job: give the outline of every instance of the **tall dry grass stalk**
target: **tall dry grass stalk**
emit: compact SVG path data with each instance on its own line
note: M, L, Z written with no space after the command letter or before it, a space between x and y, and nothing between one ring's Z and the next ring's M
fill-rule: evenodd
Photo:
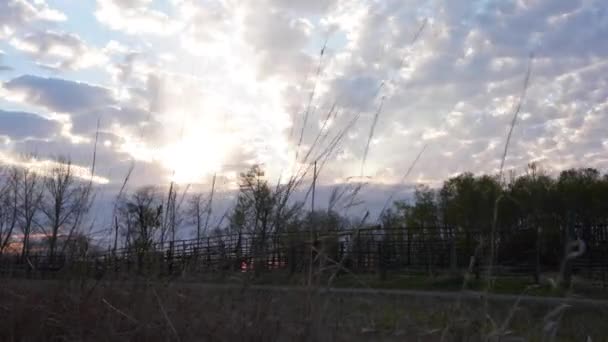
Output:
M527 92L528 90L534 55L530 54L525 75L521 93L518 103L514 111L512 120L510 124L508 134L505 143L505 145L501 160L499 172L499 181L503 183L503 174L504 166L510 144L513 131L517 122L518 117L526 97ZM496 230L498 222L498 212L500 201L502 201L504 197L503 195L499 195L495 201L494 206L490 238L490 248L489 263L487 273L488 289L493 285L491 283L492 279L492 274L495 255L496 234Z
M370 147L371 142L373 138L378 121L382 111L386 95L380 97L380 102L374 115L364 150L361 163L361 167L360 176L362 177L365 175L364 170L368 155ZM416 43L421 36L427 25L428 19L425 18L414 35L409 45L412 46ZM382 81L373 97L374 99L380 94L382 89L386 86L387 82ZM400 72L406 59L409 54L404 54L400 60L400 62L396 70ZM393 74L388 81L389 85L393 83L396 75Z

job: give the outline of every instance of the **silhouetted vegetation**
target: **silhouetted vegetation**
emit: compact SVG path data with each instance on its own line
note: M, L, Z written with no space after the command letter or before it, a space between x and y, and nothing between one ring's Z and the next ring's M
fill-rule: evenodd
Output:
M266 270L287 270L289 275L314 273L317 281L326 281L346 272L378 273L385 281L390 274L412 274L421 272L428 275L473 273L478 279L491 266L498 275L527 275L540 285L543 273L556 274L553 280L564 288L570 288L572 272L605 281L607 260L608 177L593 169L574 169L563 171L555 178L532 163L523 175L513 175L506 182L494 176L465 173L447 180L437 189L419 184L410 200L397 200L392 207L382 213L379 223L351 220L329 207L314 211L306 211L304 203L286 199L290 184L271 187L259 166L241 174L234 208L225 214L226 219L209 226L212 211L210 194L180 194L174 185L165 200L159 188L147 186L119 199L112 229L113 246L105 253L87 253L91 241L82 241L75 255L72 239L83 238L90 186L71 175L69 163L63 163L50 174L41 176L13 168L4 173L0 233L3 249L15 254L17 245L20 250L19 267L40 269L45 265L68 265L67 252L95 263L95 271L89 270L87 274L103 272L136 272L157 276L180 273L193 275L210 270L234 272L251 271L258 277ZM195 230L195 239L176 240L179 230ZM32 233L39 237L34 257L30 257ZM496 251L491 261L489 249L492 243ZM181 208L185 196L189 196L188 207ZM19 239L13 232L23 232ZM495 225L496 235L490 234Z

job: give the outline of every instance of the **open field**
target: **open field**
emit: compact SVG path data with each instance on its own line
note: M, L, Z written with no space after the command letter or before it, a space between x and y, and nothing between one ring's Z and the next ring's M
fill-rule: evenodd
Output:
M235 341L355 341L362 340L405 341L475 341L488 340L517 341L586 341L589 336L592 341L605 341L608 334L608 305L601 301L567 300L494 295L487 298L474 293L419 292L413 291L346 289L327 291L265 286L207 285L191 283L166 283L138 281L111 282L7 280L0 287L0 340L12 341Z

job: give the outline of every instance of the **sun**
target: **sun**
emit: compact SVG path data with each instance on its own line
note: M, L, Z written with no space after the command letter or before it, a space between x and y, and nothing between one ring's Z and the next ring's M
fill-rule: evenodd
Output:
M139 150L137 145L127 146L123 149L139 155L145 160L158 163L171 181L184 184L195 184L206 183L214 173L226 174L236 167L244 166L251 162L267 165L267 170L274 168L281 170L290 147L287 133L291 123L290 113L286 110L287 104L282 95L290 83L278 77L259 78L261 73L252 50L239 39L218 40L219 47L213 50L214 54L195 57L188 51L175 51L180 57L174 62L180 70L191 65L189 76L168 73L162 75L162 86L159 86L158 112L153 114L154 123L158 123L158 134Z
M222 166L228 153L229 146L221 134L200 130L196 132L190 132L182 138L175 142L166 145L161 151L161 160L164 167L170 171L170 177L171 181L181 184L193 184L200 183L207 177L222 170Z

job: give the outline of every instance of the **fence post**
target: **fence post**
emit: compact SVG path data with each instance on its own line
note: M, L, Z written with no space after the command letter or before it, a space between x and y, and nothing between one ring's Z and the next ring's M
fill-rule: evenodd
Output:
M408 267L411 267L411 257L412 237L413 235L411 231L411 227L408 226L406 229L407 229L407 263Z
M208 236L207 241L207 266L210 267L211 267L211 252L210 243L210 239Z
M174 243L172 240L169 245L169 250L167 251L168 257L167 255L168 271L169 275L172 275L173 273L174 253Z
M182 253L182 272L184 272L187 266L187 251L186 242L184 241L182 241L183 252Z
M535 243L535 258L534 279L534 283L536 284L540 284L541 267L540 262L541 237L541 228L538 222L536 222L535 233L536 240Z
M451 236L450 249L450 268L452 272L452 273L456 273L457 269L457 263L456 242L456 237L453 231L452 232Z
M564 230L564 254L562 264L562 272L561 277L562 287L566 289L570 288L572 271L571 263L568 259L568 255L570 252L570 243L575 235L574 228L574 219L573 214L569 211L567 226Z
M361 244L360 231L357 231L356 244L356 251L357 255L356 264L356 270L358 271L360 269L362 261L361 258L362 248Z
M387 267L386 263L387 261L385 256L386 252L385 250L384 241L379 241L377 244L377 249L378 253L377 260L380 279L381 281L385 281L387 278Z

